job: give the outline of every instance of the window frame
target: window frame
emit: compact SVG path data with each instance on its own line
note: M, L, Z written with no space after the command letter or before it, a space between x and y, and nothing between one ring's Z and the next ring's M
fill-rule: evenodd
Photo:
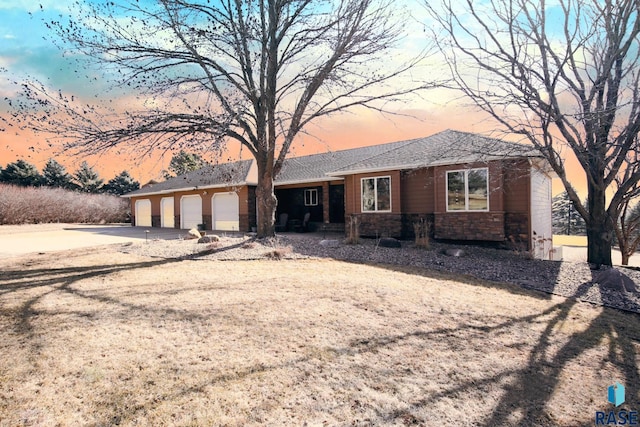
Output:
M489 186L490 184L489 167L483 167L481 168L473 168L465 169L447 170L445 174L445 198L446 212L490 212L490 193ZM469 183L468 176L470 171L478 171L482 170L486 171L486 209L469 209ZM449 209L449 173L458 173L463 172L464 186L464 197L465 205L464 209Z
M391 175L385 175L381 176L373 176L365 177L361 178L361 190L360 194L361 202L361 213L387 213L392 212L392 184L391 186L392 179ZM388 186L389 204L389 208L384 210L378 209L378 179L384 179L388 179L389 184ZM373 194L374 194L374 210L364 210L364 202L365 201L363 192L364 188L364 180L374 180Z
M318 201L318 190L315 188L306 188L308 189L304 189L303 200L304 198L304 206L318 206L319 202ZM307 201L307 196L309 193L309 204ZM315 202L314 204L314 200L315 198Z

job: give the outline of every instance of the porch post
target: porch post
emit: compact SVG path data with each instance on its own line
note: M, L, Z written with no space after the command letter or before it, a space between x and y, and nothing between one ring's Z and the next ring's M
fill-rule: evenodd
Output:
M323 197L322 195L323 201L322 199L323 207L323 222L326 224L330 223L330 206L329 187L329 183L325 181L322 186L322 191Z

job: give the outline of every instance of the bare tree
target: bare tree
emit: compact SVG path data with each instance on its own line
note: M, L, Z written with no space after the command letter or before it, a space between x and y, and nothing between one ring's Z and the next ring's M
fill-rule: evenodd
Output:
M616 225L616 237L621 255L621 261L622 265L628 265L630 257L634 254L640 245L640 204L638 204L636 199L636 205L630 206L628 202L623 203L621 214Z
M24 117L22 125L32 129L56 132L78 151L94 153L126 144L135 145L139 153L154 149L208 147L217 151L227 140L236 140L256 158L258 172L258 236L273 236L276 204L273 182L297 136L312 120L358 106L385 111L388 104L426 86L410 78L410 73L424 56L424 51L404 60L398 55L389 61L394 48L403 40L403 20L392 0L222 0L213 2L196 0L158 0L153 3L122 0L111 2L79 1L74 18L49 24L64 42L62 47L68 50L69 44L85 57L97 62L112 76L117 75L116 88L137 93L144 101L140 107L121 113L115 107L109 113L33 82L24 86L23 103L13 101L19 111L36 107L41 112L34 121Z
M444 53L455 82L454 88L460 91L478 107L489 114L510 132L522 135L543 154L562 181L576 210L586 221L588 244L588 262L596 264L611 265L611 246L616 222L623 202L640 178L640 171L628 174L620 186L615 188L614 182L626 166L629 153L638 150L637 135L640 129L640 44L640 3L636 0L560 0L551 4L544 1L522 0L496 0L480 3L469 0L458 2L445 0L439 7L430 2L427 6L444 37L439 41L439 50ZM568 178L563 157L567 151L575 155L586 175L588 192L586 205L582 203L574 187ZM612 190L608 205L605 195Z
M615 234L616 239L621 255L622 265L628 265L630 257L635 253L640 243L640 206L638 198L640 194L640 182L637 181L626 193L620 205L620 214L616 221ZM628 177L637 174L640 169L640 162L637 160L640 153L633 151L628 153L625 165L621 168L621 172L614 182L618 188L628 182Z

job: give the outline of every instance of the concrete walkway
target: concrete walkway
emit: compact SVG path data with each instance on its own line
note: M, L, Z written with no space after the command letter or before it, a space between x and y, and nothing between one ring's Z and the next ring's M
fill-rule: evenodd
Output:
M572 236L554 235L553 240L554 246L562 246L563 260L575 262L586 262L587 258L587 240L586 236ZM616 248L612 248L612 263L615 265L621 265L621 252ZM629 260L629 266L640 267L640 254L633 254Z

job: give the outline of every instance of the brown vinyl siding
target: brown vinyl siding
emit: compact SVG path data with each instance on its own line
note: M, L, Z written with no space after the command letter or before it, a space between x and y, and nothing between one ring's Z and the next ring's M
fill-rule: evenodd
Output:
M506 218L505 213L512 205L520 206L522 197L527 199L529 194L527 181L521 181L520 170L509 164L505 164L501 161L493 161L486 163L474 163L470 164L441 166L434 168L436 188L435 195L434 237L441 239L503 241L508 237L508 231L519 229L522 221L521 217L512 217ZM489 210L485 212L475 212L465 211L447 212L446 181L448 171L471 169L487 168L489 175ZM514 221L518 223L510 223Z
M525 213L529 211L530 199L530 167L527 161L523 160L510 161L504 163L504 189L505 211L515 213Z
M435 205L434 194L435 190L434 177L434 168L424 168L415 170L403 171L401 175L402 194L401 195L401 209L403 214L408 214L433 213L435 209Z

